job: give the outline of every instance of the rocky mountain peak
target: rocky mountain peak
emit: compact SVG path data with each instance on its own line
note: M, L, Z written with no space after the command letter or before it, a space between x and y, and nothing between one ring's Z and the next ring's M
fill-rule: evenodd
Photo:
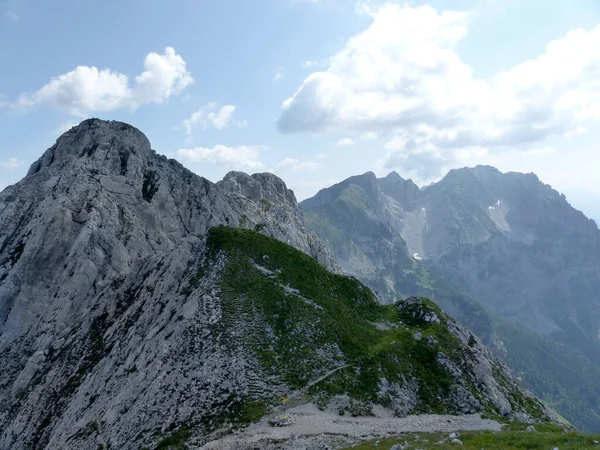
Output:
M460 170L468 170L475 173L482 175L486 175L493 176L501 175L502 173L501 171L494 167L489 165L476 165L475 167L469 168L457 169Z
M405 180L395 171L390 173L385 177L377 180L380 189L384 193L399 202L405 210L410 210L414 209L417 202L421 196L420 188L411 180Z
M373 172L369 171L359 175L353 176L342 182L338 184L343 189L350 185L354 185L359 187L363 190L367 197L373 200L377 198L379 193L378 180L376 176Z
M129 170L141 165L147 161L151 153L151 145L146 136L138 129L126 123L115 121L106 121L98 119L88 119L73 127L58 138L54 146L47 150L39 160L32 164L27 175L32 175L49 166L61 166L65 164L92 165L100 164L105 171L125 175Z
M376 175L371 170L360 175L355 176L348 178L356 183L365 184L370 184L375 183L377 179Z
M295 207L297 201L293 191L287 187L283 180L271 173L260 173L249 175L242 172L234 171L230 171L217 185L219 188L229 193L240 195L256 201L265 200L275 202L284 202Z
M402 178L396 171L392 171L383 179L402 179Z
M373 172L369 171L364 174L353 176L328 188L322 189L313 197L305 200L301 202L303 208L308 209L320 206L328 203L338 198L345 190L354 186L360 187L371 200L378 199L379 195L379 189L377 185L377 177Z

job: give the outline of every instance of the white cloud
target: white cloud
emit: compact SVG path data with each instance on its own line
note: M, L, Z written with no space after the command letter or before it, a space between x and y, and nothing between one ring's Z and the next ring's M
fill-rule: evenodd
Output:
M16 13L11 11L7 11L6 13L5 11L5 15L8 19L12 21L16 21L20 19L20 16Z
M352 139L348 138L342 138L335 143L335 146L350 146L354 145L354 141Z
M279 67L273 79L273 82L277 82L284 78L284 67Z
M187 70L185 62L181 56L177 54L173 48L167 47L163 56L153 52L146 56L144 64L145 71L137 77L133 92L134 100L133 106L136 107L142 104L153 103L161 103L167 100L170 96L178 94L195 81Z
M163 103L192 84L194 80L187 70L185 61L169 46L162 55L153 52L147 55L144 62L144 72L135 78L135 82L131 85L126 75L109 69L100 70L96 67L78 66L73 71L57 76L37 91L23 94L12 106L24 108L28 108L40 105L50 106L76 116L83 116L100 111L110 111L121 108L136 109L143 105L153 103Z
M266 147L258 146L245 146L231 147L223 145L216 145L212 148L198 147L190 149L181 149L176 153L184 160L191 163L210 163L222 166L228 169L243 170L254 170L262 168L263 164L260 160L260 153Z
M13 157L14 158L10 158L7 160L0 161L0 169L9 169L7 170L13 169L18 167L22 164L21 163L18 159Z
M284 168L289 169L295 171L311 171L316 169L320 165L314 161L302 161L298 159L292 158L286 158L279 162L276 167L277 169Z
M246 126L248 122L244 121L239 122L233 120L233 115L237 107L233 105L224 105L219 108L219 105L215 102L211 102L198 110L188 119L184 120L182 125L185 129L187 134L190 135L196 126L200 126L205 129L211 126L218 130L222 130L232 124L239 126Z
M61 123L57 128L55 128L52 132L56 135L61 135L72 128L79 124L76 122L69 121Z
M424 164L424 178L454 162L457 149L482 147L501 153L510 147L525 150L551 136L570 136L582 131L592 122L600 121L600 25L590 31L579 29L549 43L542 55L485 79L474 77L472 69L456 53L456 46L467 33L470 14L463 12L446 11L439 13L430 6L413 8L389 3L379 7L370 7L366 2L362 10L372 16L372 23L367 29L349 39L344 48L332 57L327 70L311 73L293 96L283 102L277 128L283 132L360 132L364 138L391 132L393 136L386 146L387 153L381 164L388 169L402 165L412 169Z

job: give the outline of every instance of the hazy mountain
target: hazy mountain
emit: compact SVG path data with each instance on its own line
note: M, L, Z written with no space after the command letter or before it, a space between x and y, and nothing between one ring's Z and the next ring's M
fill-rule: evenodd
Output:
M164 448L186 442L200 444L217 431L255 421L279 404L283 396L324 406L334 401L338 410L367 415L376 404L399 416L417 412L459 413L478 412L526 421L556 421L553 414L520 387L507 370L466 330L428 301L415 298L386 307L377 303L371 291L357 281L325 270L338 270L325 246L304 228L302 212L285 184L274 175L231 173L216 185L187 171L178 163L155 153L143 133L126 124L91 119L66 133L33 165L25 179L0 193L0 449Z
M595 223L570 206L565 197L543 183L534 174L502 173L491 167L479 166L472 169L453 170L439 182L422 189L393 172L384 178L378 179L370 172L347 180L321 191L314 197L303 202L307 226L332 248L343 269L361 279L376 291L384 303L409 295L428 295L475 331L501 354L516 362L516 368L524 372L526 381L547 370L543 358L524 358L519 352L527 346L544 349L555 356L568 353L577 361L586 361L595 376L600 361L598 340L600 323L600 233ZM576 398L598 397L599 392L590 375L576 375L579 383L569 380L567 389ZM554 381L545 377L544 382L537 381L537 393L558 404L550 393L556 388ZM596 406L594 412L580 418L579 423L600 430L600 417ZM508 339L510 324L520 324L522 331L519 336L527 341L527 345ZM577 410L576 402L568 408L574 421ZM550 341L534 337L531 332L549 337ZM498 320L484 310L489 311L503 320Z

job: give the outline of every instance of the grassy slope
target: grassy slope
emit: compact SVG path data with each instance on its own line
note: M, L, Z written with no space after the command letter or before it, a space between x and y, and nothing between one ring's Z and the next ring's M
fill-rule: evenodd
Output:
M281 378L293 389L302 389L314 380L343 365L348 365L310 388L307 393L318 401L326 401L331 394L346 394L356 399L384 404L390 399L380 393L380 377L402 385L413 377L419 382L417 412L453 412L448 399L453 378L435 359L439 351L443 352L459 365L467 350L443 324L420 321L399 312L397 308L379 304L369 289L355 279L329 273L312 258L283 243L251 231L217 226L209 231L208 246L212 256L224 251L229 261L222 276L223 308L225 322L242 319L249 324L244 339L268 372ZM444 315L435 304L423 299L423 307ZM298 290L297 294L286 292L284 285ZM267 276L257 265L271 271L273 275ZM415 332L423 333L421 339L414 339ZM487 405L488 412L494 414L493 409Z

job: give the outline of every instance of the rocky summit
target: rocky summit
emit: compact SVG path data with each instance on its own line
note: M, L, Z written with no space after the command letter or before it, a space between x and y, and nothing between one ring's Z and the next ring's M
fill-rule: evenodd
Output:
M484 413L495 419L553 423L556 417L516 382L506 367L495 359L476 337L427 300L414 298L383 307L364 284L342 275L329 250L304 227L304 219L293 193L274 175L232 172L215 184L188 171L178 163L154 152L144 134L128 124L90 119L67 132L33 164L24 180L0 193L0 449L89 449L192 448L270 414L305 405L355 416L374 414L382 409L397 417L419 412L455 414Z
M48 429L75 428L88 407L105 408L100 391L117 403L128 398L119 408L129 408L126 403L140 395L139 388L149 389L146 400L156 403L151 387L136 383L134 371L123 380L118 373L136 366L122 359L130 345L143 355L153 372L148 377L167 377L160 360L171 352L152 338L164 326L176 326L179 315L193 314L189 308L183 313L176 297L183 279L202 252L208 229L219 224L258 229L310 254L331 270L336 268L326 248L302 226L302 218L293 193L276 177L269 174L248 175L230 172L218 186L184 169L180 164L155 153L143 133L128 124L91 119L68 131L32 165L24 180L5 189L0 196L0 366L0 428L3 432L1 448L18 448L17 442L28 441L32 447L44 442L60 449L48 436ZM122 330L111 338L103 333L118 317L123 321L112 325ZM86 375L100 366L106 375L94 381Z

